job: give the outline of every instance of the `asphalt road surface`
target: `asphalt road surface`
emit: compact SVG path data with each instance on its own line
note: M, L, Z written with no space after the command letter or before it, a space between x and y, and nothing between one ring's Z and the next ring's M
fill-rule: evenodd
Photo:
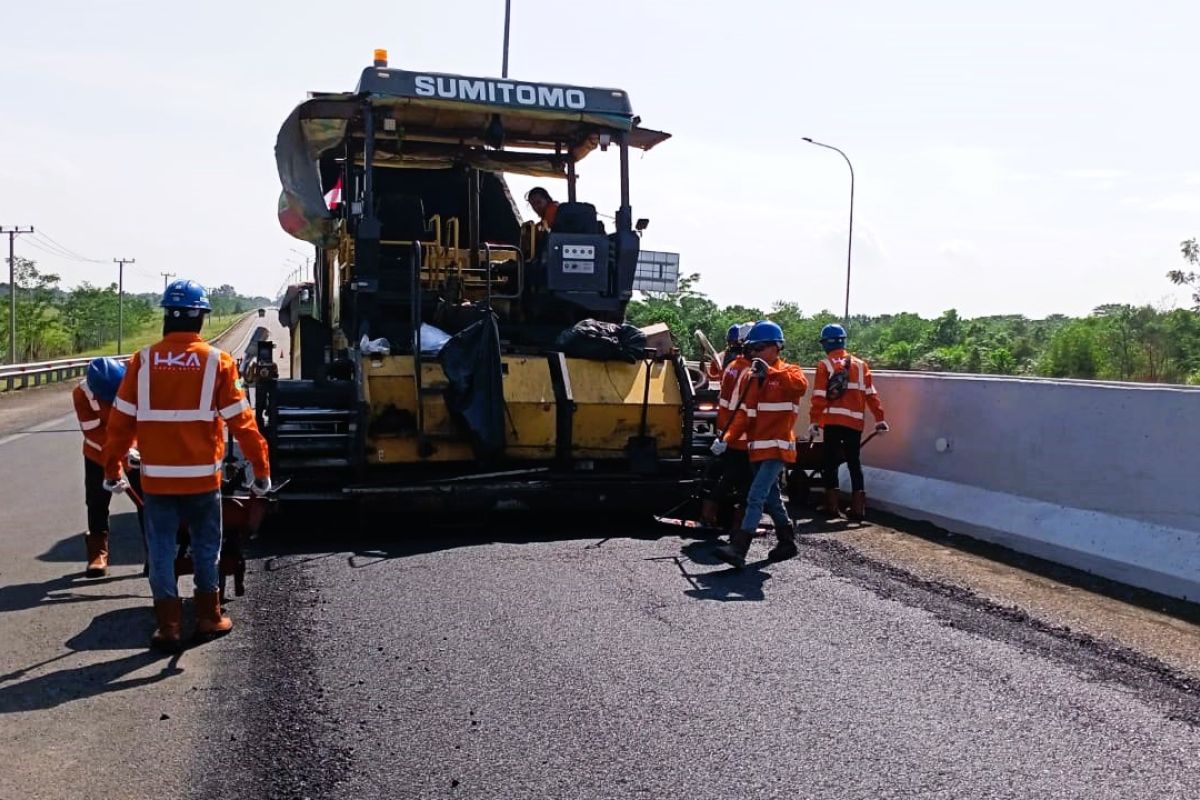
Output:
M81 458L78 433L21 433L0 429L0 509L0 798L796 798L1196 798L1200 793L1200 632L1196 626L886 528L808 525L798 559L731 572L707 556L710 545L648 523L610 518L515 519L459 527L406 518L380 519L358 535L345 520L308 516L258 543L245 597L232 600L233 634L168 660L143 649L153 623L132 507L116 499L112 576L93 582L83 578ZM68 430L69 398L58 389L38 395L45 431Z

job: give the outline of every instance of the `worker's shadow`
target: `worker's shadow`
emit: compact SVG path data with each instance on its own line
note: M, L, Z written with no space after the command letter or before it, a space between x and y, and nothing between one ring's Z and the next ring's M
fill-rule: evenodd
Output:
M144 563L145 553L143 540L136 513L130 512L113 513L110 517L109 562L111 566L139 566ZM77 563L82 573L86 558L86 550L84 533L80 532L71 534L52 545L50 549L37 557L40 561L56 563Z
M690 572L687 563L702 565L724 565L712 553L713 543L698 541L685 546L680 550L686 558L675 558L676 563L681 573L691 586L683 594L695 599L725 602L740 601L761 601L765 599L764 584L773 576L761 568L771 562L767 559L748 562L742 570L729 567L706 572Z
M114 610L97 616L86 629L65 643L69 651L49 659L0 676L0 714L43 710L102 694L137 688L155 683L184 672L178 665L178 656L168 657L146 649L149 614L145 607ZM28 674L83 652L132 649L138 652L114 660L56 671L23 680ZM165 662L159 670L147 675L126 677L157 662Z
M72 603L100 601L108 601L116 599L143 599L147 595L126 593L112 594L90 592L86 590L117 581L126 580L140 576L112 576L96 579L84 579L81 572L62 576L42 582L0 586L0 613L16 612L33 608Z

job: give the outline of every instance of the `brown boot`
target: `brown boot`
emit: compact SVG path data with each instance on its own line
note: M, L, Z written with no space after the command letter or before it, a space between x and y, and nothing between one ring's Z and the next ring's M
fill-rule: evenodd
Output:
M717 501L710 499L703 499L701 503L700 515L702 524L708 527L717 527L720 507Z
M109 547L108 543L109 535L107 531L95 533L90 533L85 536L87 555L87 564L85 576L91 578L102 577L108 575L108 565Z
M865 520L866 502L866 496L865 491L853 491L850 509L847 515L849 519L860 521Z
M201 639L211 639L229 632L233 626L231 619L221 611L219 591L206 592L196 591L194 599L197 622L196 627L196 638Z
M839 506L839 491L836 489L826 489L824 493L824 498L820 509L821 513L830 518L834 519L841 518L841 514Z
M154 601L154 607L157 625L150 642L151 647L162 652L177 653L182 649L181 629L182 613L182 600L177 597Z
M718 559L739 569L743 567L753 538L753 532L737 529L731 533L729 543L718 547L714 550L714 554Z

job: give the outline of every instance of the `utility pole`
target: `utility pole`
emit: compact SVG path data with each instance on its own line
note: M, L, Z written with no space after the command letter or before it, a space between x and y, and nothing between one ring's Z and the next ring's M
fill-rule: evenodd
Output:
M508 78L508 73L509 37L511 13L511 0L505 0L505 14L503 44L502 78Z
M135 263L136 259L124 259L114 258L113 261L119 265L119 293L118 316L117 341L117 355L122 355L123 317L123 270L125 265Z
M8 229L0 225L0 233L7 233L9 240L9 326L8 346L9 364L16 364L16 294L14 245L16 236L24 234L33 234L35 229L31 226L23 230L19 225Z
M168 285L169 278L176 277L176 274L163 272L159 274L164 278L164 295Z

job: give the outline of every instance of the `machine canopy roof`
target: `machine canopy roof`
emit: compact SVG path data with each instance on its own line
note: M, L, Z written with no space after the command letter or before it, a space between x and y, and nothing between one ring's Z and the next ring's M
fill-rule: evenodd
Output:
M516 173L545 178L565 178L569 161L578 161L602 144L602 137L624 135L628 146L648 150L668 138L669 134L640 127L625 92L615 89L591 88L370 67L364 70L354 93L316 93L292 111L280 130L276 146L277 164L284 192L280 208L281 221L292 236L315 242L328 240L332 217L323 201L317 165L322 157L338 151L350 139L360 159L366 105L377 111L375 166L434 168L463 164L487 171Z

